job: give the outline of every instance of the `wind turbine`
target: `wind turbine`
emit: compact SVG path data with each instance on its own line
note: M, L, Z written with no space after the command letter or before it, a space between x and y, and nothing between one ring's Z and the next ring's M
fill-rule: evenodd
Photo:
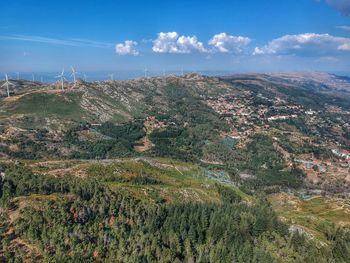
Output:
M10 97L9 86L10 85L14 85L12 86L16 85L14 84L10 82L9 83L8 76L9 75L5 74L5 83L0 87L6 86L7 90L7 96Z
M20 73L19 72L15 73L17 74L17 80L19 80L19 77Z
M35 81L35 77L33 73L32 75L32 81L34 82Z
M60 78L61 82L61 88L63 92L64 90L64 79L65 81L64 73L64 69L63 67L61 74L55 77L56 78Z
M73 81L74 79L73 84L74 82L73 87L76 85L76 74L78 74L77 70L76 72L75 70L72 66L71 69L72 71L71 76L73 76Z
M84 80L86 83L87 79L87 75L85 74L83 74Z
M147 78L147 74L148 70L146 67L144 70L144 77Z
M109 73L110 79L112 82L114 79L114 74L112 72L110 75Z

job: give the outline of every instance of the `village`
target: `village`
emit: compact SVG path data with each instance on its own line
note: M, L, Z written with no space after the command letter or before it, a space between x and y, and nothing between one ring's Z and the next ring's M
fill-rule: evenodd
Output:
M348 189L350 185L350 153L347 145L336 136L339 132L348 129L349 124L340 117L334 118L330 117L329 113L306 108L302 106L291 103L279 98L269 99L260 94L257 96L262 102L256 102L256 97L252 96L251 91L247 91L242 94L228 95L208 98L207 103L213 110L224 118L230 127L230 132L222 135L237 140L237 147L244 147L252 135L259 133L273 135L275 149L283 155L286 162L290 167L296 165L305 171L307 177L306 181L312 186L321 184L321 188L329 190L329 185L340 185ZM280 137L287 136L292 140L296 137L304 143L311 145L316 148L323 149L330 153L327 157L317 158L313 152L302 152L295 154L290 153L280 145ZM307 134L292 130L282 130L279 128L287 126L297 120L302 120L308 128Z

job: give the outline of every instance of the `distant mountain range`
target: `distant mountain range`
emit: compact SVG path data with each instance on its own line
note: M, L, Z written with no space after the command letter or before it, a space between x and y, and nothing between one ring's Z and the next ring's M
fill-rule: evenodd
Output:
M350 76L350 72L330 73L313 71L307 72L283 72L277 73L241 72L237 72L218 70L200 70L196 71L186 70L167 70L163 71L159 70L157 71L147 70L147 77L180 76L192 73L196 73L202 75L215 77L216 76L224 76L247 75L260 75L283 76L287 79L297 76L301 77L302 76L307 79L322 80L320 79L328 80L332 75L336 78L341 80L342 79L349 81ZM107 71L85 72L79 72L76 78L89 81L97 81L110 80L113 74L113 79L118 80L131 80L141 78L145 76L145 70L123 70ZM57 81L56 77L60 72L25 72L21 73L13 72L8 74L10 79L16 80L18 79L33 81L42 81L45 83L53 83ZM69 80L73 80L69 76L71 72L67 72L65 77ZM2 79L5 73L0 73L0 79Z

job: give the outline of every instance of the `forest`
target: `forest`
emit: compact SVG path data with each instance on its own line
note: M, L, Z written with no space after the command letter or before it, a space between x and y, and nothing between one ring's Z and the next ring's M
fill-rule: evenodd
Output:
M54 177L37 175L27 168L13 165L2 165L1 170L7 174L0 184L0 203L10 210L15 210L18 205L17 197L26 196L42 197L39 205L26 206L22 211L21 217L15 221L11 234L4 235L4 231L8 231L7 220L2 220L0 227L1 240L0 251L4 251L3 258L4 262L21 262L28 256L21 248L12 249L11 240L18 238L31 240L38 250L30 255L32 261L42 262L215 262L347 262L350 257L350 237L349 233L335 227L328 227L327 233L330 246L320 248L300 233L288 231L287 225L280 221L262 193L257 196L254 204L245 203L230 187L217 184L217 190L221 197L220 203L152 203L142 202L129 195L111 189L104 183L121 180L118 176L109 174L108 170L104 173L99 173L87 178ZM136 179L129 183L144 184L157 184L161 182L151 178L143 179Z

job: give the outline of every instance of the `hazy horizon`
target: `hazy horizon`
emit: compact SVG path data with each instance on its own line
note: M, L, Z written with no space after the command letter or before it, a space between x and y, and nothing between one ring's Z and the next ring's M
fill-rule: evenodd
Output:
M147 77L156 77L167 76L171 75L180 76L184 74L195 73L207 76L228 76L238 74L262 74L285 73L319 72L333 74L340 76L350 77L350 72L337 72L315 71L259 71L243 71L203 70L187 70L182 70L156 71L147 71ZM92 81L111 80L111 74L113 74L113 80L130 80L145 77L145 70L135 70L113 71L103 70L105 71L96 71L78 72L77 79L80 79L88 81ZM18 79L17 73L19 73L19 80L24 80L33 81L33 74L34 76L34 81L40 81L48 83L52 83L58 81L57 75L58 75L62 72L0 72L0 80L4 79L4 75L7 74L9 79L16 80ZM70 70L66 70L65 73L66 79L69 81L73 81Z

